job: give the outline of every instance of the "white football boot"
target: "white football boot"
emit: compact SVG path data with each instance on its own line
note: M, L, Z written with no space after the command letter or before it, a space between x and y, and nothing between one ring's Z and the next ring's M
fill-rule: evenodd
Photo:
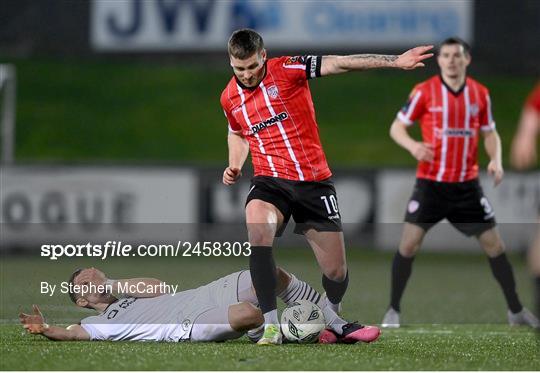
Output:
M400 326L400 314L396 310L391 307L389 307L389 308L384 316L383 321L382 319L381 327L386 328L399 328Z
M518 313L513 313L508 309L508 322L510 326L526 325L536 329L540 329L540 323L537 317L531 312L528 309L524 308Z

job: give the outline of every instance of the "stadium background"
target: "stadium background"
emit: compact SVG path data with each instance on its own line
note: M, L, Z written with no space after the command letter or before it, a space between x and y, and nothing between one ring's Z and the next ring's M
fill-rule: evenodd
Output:
M221 173L227 162L226 127L218 97L231 75L225 45L231 30L243 26L254 27L265 37L270 56L310 53L399 53L416 44L438 42L450 35L460 35L474 46L470 74L491 88L494 114L502 141L507 177L501 186L494 190L485 175L481 176L511 254L521 296L528 307L532 305L530 282L523 255L535 225L535 207L540 201L540 174L537 169L525 174L512 173L508 164L509 147L524 99L540 75L539 29L540 1L474 1L338 2L209 1L119 1L7 0L0 3L0 83L3 119L15 108L14 132L5 131L6 119L2 122L1 210L2 300L2 368L16 369L25 340L13 326L18 310L39 302L51 322L68 323L86 315L72 307L64 294L50 297L39 294L39 281L64 281L73 268L93 264L115 277L154 276L190 288L248 265L246 258L132 258L101 261L89 258L60 258L57 262L38 256L42 243L153 242L246 240L242 206L249 184L250 169L246 168L242 182L231 189L221 185ZM379 323L388 302L390 259L399 238L402 215L414 181L414 159L388 137L389 126L414 84L437 72L435 59L424 70L411 72L393 71L362 72L312 81L311 87L323 144L336 181L347 238L352 279L344 314L371 323ZM475 241L463 238L443 223L426 240L403 302L408 324L492 325L499 334L506 334L504 300ZM317 285L320 281L314 259L303 240L289 233L277 243L277 262ZM518 345L503 367L538 369L538 360L526 356L534 342L530 333L513 333ZM124 365L125 369L169 369L149 357L138 364ZM419 369L418 365L399 362L394 365L368 365L374 369ZM59 368L43 359L22 365L27 369ZM496 370L500 365L460 365L458 360L454 369L491 367ZM231 369L259 368L249 364L226 365ZM10 99L12 86L16 88L16 103ZM395 338L415 338L395 331ZM214 367L194 363L190 369ZM293 363L288 369L310 369ZM481 166L488 164L480 148ZM10 75L7 66L15 67L15 75ZM10 160L9 140L14 139ZM73 360L69 369L79 369ZM51 351L49 357L63 352Z

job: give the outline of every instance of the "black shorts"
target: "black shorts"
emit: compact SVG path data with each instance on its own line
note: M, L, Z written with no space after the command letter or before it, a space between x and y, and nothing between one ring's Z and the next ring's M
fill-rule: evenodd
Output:
M265 176L254 176L252 180L250 190L246 200L246 205L255 198L274 205L284 216L284 222L275 235L280 236L285 228L292 214L296 224L294 232L303 235L309 228L319 231L342 232L342 227L336 193L333 183L330 179L317 182L295 181Z
M464 182L451 183L434 181L425 179L417 179L413 192L407 207L405 221L416 225L427 231L433 226L445 218L459 231L468 236L478 235L496 226L494 212L477 179Z

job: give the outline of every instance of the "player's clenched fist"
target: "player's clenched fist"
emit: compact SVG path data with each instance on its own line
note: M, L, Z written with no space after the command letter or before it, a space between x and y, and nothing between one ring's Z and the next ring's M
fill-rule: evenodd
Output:
M231 167L227 167L224 172L223 175L223 183L226 185L232 185L240 178L242 174L240 169L239 168Z

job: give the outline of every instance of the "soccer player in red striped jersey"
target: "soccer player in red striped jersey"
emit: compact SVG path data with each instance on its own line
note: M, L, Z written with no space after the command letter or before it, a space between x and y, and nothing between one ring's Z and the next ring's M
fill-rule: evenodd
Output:
M322 281L328 299L323 311L330 328L321 341L351 343L358 341L371 342L379 336L379 329L346 322L336 314L348 284L348 276L341 222L335 189L330 178L332 174L321 146L308 80L322 76L344 73L349 71L382 68L412 69L423 66L423 60L432 56L429 46L417 47L398 56L365 54L346 56L288 56L268 59L261 36L252 30L243 29L233 32L228 44L230 62L234 75L221 95L221 102L229 127L228 143L229 151L229 164L223 174L223 183L232 186L240 176L243 165L250 151L255 172L246 203L246 218L249 240L252 246L250 265L252 280L265 321L265 331L258 344L281 344L281 336L276 308L275 279L275 265L272 252L273 239L281 233L292 214L296 223L295 233L304 234L313 250L323 274Z
M537 162L537 143L540 136L540 82L537 82L536 86L529 95L523 108L517 132L512 142L511 155L511 162L515 169L522 170L531 167ZM532 272L535 277L535 285L536 311L540 316L540 205L538 210L539 215L536 230L536 236L529 250L529 265Z
M479 136L483 137L485 149L490 159L487 170L494 180L495 187L502 181L503 175L501 144L491 112L491 102L488 89L465 73L471 61L470 49L467 43L458 38L449 38L441 43L437 59L440 69L440 75L435 76L415 86L406 105L399 111L389 133L395 142L410 152L418 161L416 185L408 205L400 244L392 265L390 306L382 322L383 327L400 327L400 302L412 269L412 263L427 231L445 217L453 226L467 236L475 236L488 257L492 272L502 289L508 305L508 319L510 324L525 324L538 327L538 320L519 302L512 268L504 252L504 244L497 230L493 210L479 185L477 155ZM422 141L416 141L408 133L408 128L416 121L420 122Z

